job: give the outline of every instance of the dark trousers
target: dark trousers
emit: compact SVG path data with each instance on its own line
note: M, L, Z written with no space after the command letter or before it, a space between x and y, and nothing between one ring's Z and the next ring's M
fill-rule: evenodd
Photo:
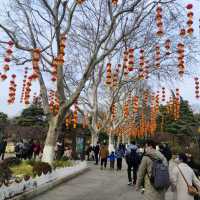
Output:
M102 160L101 158L101 167L105 166L103 167L106 168L107 164L107 158L103 158Z
M132 164L128 164L128 169L127 170L128 174L128 178L129 182L132 182L132 180L134 185L135 184L137 180L137 175L138 167L137 167ZM133 168L133 180L131 175L132 170Z
M99 158L99 154L95 153L95 159L96 163L94 164L98 165Z
M115 160L111 160L113 161L110 161L110 169L113 169L114 171Z
M0 156L2 160L4 160L5 152L6 151L2 151L1 153L0 151Z
M117 158L117 170L121 170L122 168L122 158Z

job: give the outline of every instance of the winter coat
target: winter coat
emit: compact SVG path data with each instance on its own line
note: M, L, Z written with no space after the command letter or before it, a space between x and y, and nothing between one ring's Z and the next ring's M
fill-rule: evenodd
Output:
M122 148L118 148L115 153L117 158L121 158L124 157L124 152Z
M109 154L108 147L106 145L102 145L100 149L100 158L103 159L107 158Z
M156 190L150 182L149 176L150 177L151 177L152 171L152 167L153 163L152 159L155 159L162 160L163 164L167 165L167 161L165 157L158 151L154 149L152 149L147 151L146 151L145 155L144 155L139 168L138 172L138 176L136 186L138 189L144 185L145 188L144 197L145 200L164 200L165 198L165 190Z
M194 200L194 197L188 193L188 188L186 183L177 166L177 165L174 165L172 170L170 170L170 176L172 187L173 189L174 187L174 200ZM181 171L186 179L189 185L190 185L194 184L198 189L200 192L200 182L197 178L193 170L188 165L184 163L183 163L178 164L178 165Z
M109 156L110 161L115 161L116 157L117 158L114 153L111 153Z

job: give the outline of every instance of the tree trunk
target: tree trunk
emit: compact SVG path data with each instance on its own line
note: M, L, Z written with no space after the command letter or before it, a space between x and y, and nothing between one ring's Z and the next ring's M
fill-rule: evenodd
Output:
M113 134L109 133L109 144L108 149L109 147L109 152L110 154L113 150L114 152L114 146L113 142L112 135Z
M91 140L92 147L93 145L94 147L97 143L98 139L98 135L96 133L92 133Z
M55 156L55 148L57 136L57 125L58 127L57 119L58 118L54 117L50 120L49 125L49 127L46 139L45 144L43 151L42 161L47 163L52 164L53 160Z
M121 135L118 135L117 140L117 145L118 147L121 142Z
M128 143L129 145L131 141L131 137L129 136L128 136Z

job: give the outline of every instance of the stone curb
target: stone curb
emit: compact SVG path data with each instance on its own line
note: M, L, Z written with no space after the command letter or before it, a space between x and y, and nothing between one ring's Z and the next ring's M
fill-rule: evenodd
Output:
M48 183L47 183L41 187L40 188L36 188L28 191L24 193L11 198L8 200L27 200L35 197L41 194L46 192L51 189L58 186L59 185L72 179L78 176L79 175L80 175L89 170L90 169L87 165L87 167L79 171L67 176L55 181Z

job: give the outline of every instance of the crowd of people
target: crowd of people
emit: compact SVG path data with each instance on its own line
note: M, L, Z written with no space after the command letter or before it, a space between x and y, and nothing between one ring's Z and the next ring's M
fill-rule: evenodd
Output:
M108 146L105 141L103 144L96 143L98 144L93 147L88 148L87 155L89 160L90 158L95 159L95 163L97 166L100 160L101 170L106 169L108 159L110 162L110 169L114 170L116 165L116 170L122 170L122 163L123 157L126 161L127 167L128 185L133 185L137 191L141 191L144 195L145 200L165 200L165 194L169 188L170 188L173 193L173 200L188 200L199 199L198 195L200 194L200 181L198 178L198 174L195 173L193 169L193 163L191 157L184 153L181 153L172 159L173 155L168 144L157 144L151 140L147 140L144 145L138 145L134 140L127 146L120 143L116 150L109 153Z
M32 160L30 159L35 159L39 158L40 154L41 153L43 148L42 149L42 145L41 145L39 140L32 140L34 139L28 140L30 141L24 139L24 140L21 139L16 143L15 148L15 153L17 158L27 160L27 159Z

